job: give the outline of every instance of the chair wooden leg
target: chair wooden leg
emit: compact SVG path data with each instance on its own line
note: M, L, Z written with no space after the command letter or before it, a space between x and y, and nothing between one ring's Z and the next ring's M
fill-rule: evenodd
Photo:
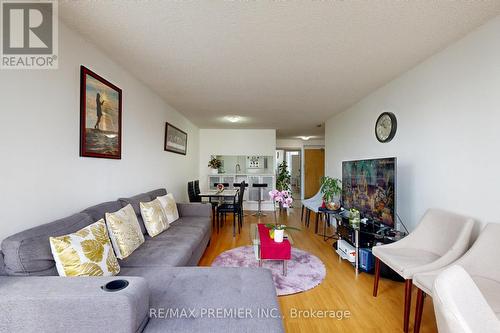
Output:
M307 226L308 228L310 224L310 220L311 210L307 209L306 216Z
M301 221L303 221L304 217L304 213L305 207L306 206L302 205L301 214Z
M233 237L237 236L236 235L236 213L233 212Z
M418 289L415 313L414 328L414 333L419 333L420 329L422 316L424 303L425 299L425 293L420 289Z
M409 319L411 307L411 301L412 283L412 279L409 279L405 280L405 293L404 310L403 327L403 331L404 333L408 333L409 331Z
M215 214L215 223L217 226L217 232L218 234L220 229L219 220L219 214L217 211Z
M375 257L375 268L374 277L373 296L376 297L377 297L378 291L378 287L380 276L380 267L381 263L379 258Z
M315 213L315 234L319 233L318 232L319 216L319 212L317 213Z

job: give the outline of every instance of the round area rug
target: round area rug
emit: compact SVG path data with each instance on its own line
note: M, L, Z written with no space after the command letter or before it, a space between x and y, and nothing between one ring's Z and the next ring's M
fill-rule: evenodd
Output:
M326 268L320 259L309 253L292 247L291 255L292 259L288 261L287 268L287 276L283 276L283 266L282 261L278 261L264 260L262 266L263 267L271 270L276 289L278 296L289 295L305 291L313 288L320 284L324 279L326 275ZM212 263L211 267L245 267L258 268L258 262L255 257L253 246L243 246L226 251L219 255Z

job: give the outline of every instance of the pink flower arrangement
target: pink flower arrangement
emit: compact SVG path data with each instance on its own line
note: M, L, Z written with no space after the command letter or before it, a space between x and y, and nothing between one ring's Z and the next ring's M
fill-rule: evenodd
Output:
M217 187L217 191L220 192L224 191L224 185L222 184L218 184Z
M291 205L293 201L290 191L285 190L281 191L275 190L273 190L269 192L269 193L271 200L278 203L284 208L289 208Z

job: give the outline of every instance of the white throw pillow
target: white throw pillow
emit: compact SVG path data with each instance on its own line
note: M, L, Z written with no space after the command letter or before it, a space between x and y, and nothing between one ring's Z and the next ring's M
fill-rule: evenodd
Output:
M162 206L159 200L155 198L155 200L148 202L140 202L140 208L142 217L147 231L150 236L154 237L159 234L168 229L169 225L168 219Z
M74 233L62 236L54 237L49 237L51 251L55 261L57 270L60 276L113 276L119 273L120 267L114 253L106 228L105 221L102 219Z
M112 213L106 213L105 216L110 238L117 257L117 258L124 259L134 252L145 240L134 210L129 203L127 206L116 212Z
M172 193L157 198L160 202L164 210L167 217L168 222L171 223L179 219L179 215L176 202L174 197Z

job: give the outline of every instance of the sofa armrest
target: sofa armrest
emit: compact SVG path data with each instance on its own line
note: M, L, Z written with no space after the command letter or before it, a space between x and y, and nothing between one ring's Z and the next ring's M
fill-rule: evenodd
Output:
M181 217L185 217L189 216L194 217L206 217L210 218L211 214L211 205L206 203L178 203L177 206L180 218Z
M120 277L0 277L0 332L68 332L72 331L85 332L127 332L134 333L142 330L149 320L149 299L150 293L146 280L138 277ZM127 280L130 284L122 290L111 292L104 291L101 287L110 281L119 279Z

